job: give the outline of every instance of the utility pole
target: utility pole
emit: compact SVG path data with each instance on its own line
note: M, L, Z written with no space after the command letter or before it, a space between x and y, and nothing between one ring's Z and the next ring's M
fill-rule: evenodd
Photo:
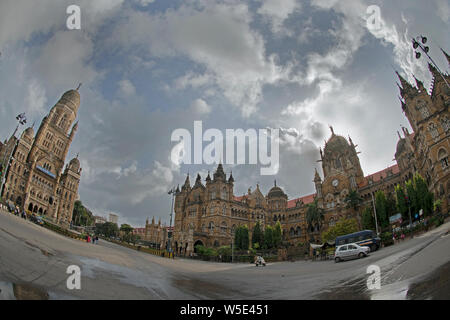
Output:
M372 201L374 210L375 222L376 226L376 230L377 236L379 235L378 224L377 219L377 215L375 202L373 194L373 192L371 192Z

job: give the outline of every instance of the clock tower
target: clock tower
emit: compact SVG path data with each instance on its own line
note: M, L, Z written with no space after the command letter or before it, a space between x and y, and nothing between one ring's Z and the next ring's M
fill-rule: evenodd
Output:
M333 208L343 203L345 198L351 190L357 190L358 184L362 182L364 178L356 148L351 138L348 140L341 136L334 133L334 129L330 127L332 135L326 143L324 150L320 152L324 179L322 185L322 191L325 207L329 208Z

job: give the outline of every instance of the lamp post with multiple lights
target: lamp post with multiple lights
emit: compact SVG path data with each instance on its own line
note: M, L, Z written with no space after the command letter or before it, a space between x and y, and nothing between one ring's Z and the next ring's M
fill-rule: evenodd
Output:
M413 49L418 51L415 51L415 55L416 59L420 59L422 57L422 53L419 50L419 49L427 56L429 60L439 73L442 78L448 87L450 88L449 84L443 75L441 71L437 65L428 53L429 53L430 49L427 45L426 47L426 45L428 41L428 38L422 35L412 39L412 43Z

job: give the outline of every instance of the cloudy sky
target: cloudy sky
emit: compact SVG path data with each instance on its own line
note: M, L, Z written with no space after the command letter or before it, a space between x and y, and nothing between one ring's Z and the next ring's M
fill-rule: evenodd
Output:
M281 128L280 167L277 176L261 176L258 165L224 166L228 174L232 169L235 180L235 194L241 195L258 182L263 192L268 192L275 178L291 198L314 192L313 177L319 155L318 150L330 136L329 125L339 134L352 137L359 150L364 173L368 175L392 165L400 125L410 128L401 111L394 69L412 81L413 73L428 85L431 81L425 60L414 60L409 39L420 34L429 36L432 57L443 70L449 71L440 48L450 51L450 2L446 0L415 1L339 0L94 0L1 0L0 8L0 137L7 138L15 128L15 115L26 111L30 124L35 120L37 125L65 91L75 88L82 81L78 132L69 154L69 159L79 153L83 171L79 192L82 202L98 215L119 214L120 222L142 227L146 218L154 216L168 222L171 200L167 193L171 187L183 183L189 171L192 184L198 171L204 175L216 166L198 165L175 165L169 160L172 148L171 133L178 128L185 128L192 132L194 120L202 120L204 129ZM68 30L66 8L73 3L81 7L81 30ZM367 7L376 4L381 10L380 29L367 29Z

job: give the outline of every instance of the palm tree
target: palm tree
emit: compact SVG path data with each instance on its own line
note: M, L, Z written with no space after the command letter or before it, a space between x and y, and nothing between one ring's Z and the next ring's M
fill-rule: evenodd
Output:
M317 200L316 199L313 203L309 204L307 210L306 214L306 218L308 225L308 229L312 229L313 227L318 226L319 231L322 227L322 223L324 219L324 210L318 206Z

